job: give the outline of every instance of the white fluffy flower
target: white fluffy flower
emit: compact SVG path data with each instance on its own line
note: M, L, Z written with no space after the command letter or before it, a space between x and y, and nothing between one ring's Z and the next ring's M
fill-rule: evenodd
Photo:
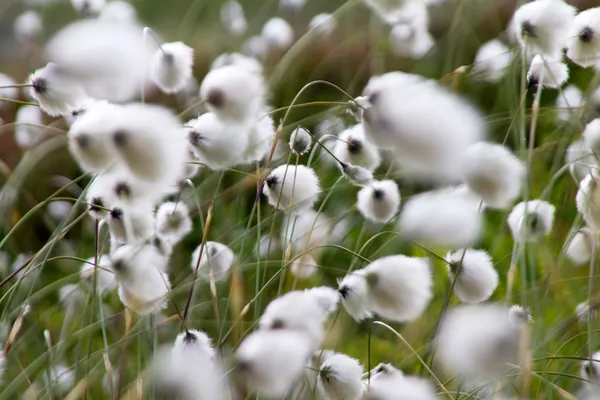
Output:
M587 124L582 134L582 136L588 148L592 150L596 155L600 154L600 118L596 118Z
M145 244L139 245L126 245L117 248L111 256L111 268L115 273L116 279L119 284L119 296L123 304L133 311L141 315L159 312L166 306L166 298L170 290L170 284L168 276L163 272L166 268L166 260L158 253L154 246Z
M261 75L247 69L236 64L232 64L211 70L205 77L200 88L200 97L205 100L210 111L216 114L222 119L226 121L245 121L251 118L255 118L258 113L264 109L266 90L264 80Z
M452 282L456 279L454 288L454 292L462 302L469 303L479 303L488 300L495 290L499 283L498 274L494 267L491 257L486 251L469 249L465 250L460 249L452 253L448 253L446 257L449 281ZM458 278L455 277L458 270Z
M462 166L465 182L472 191L485 201L486 206L494 208L504 208L510 205L520 194L525 172L525 166L513 153L504 146L485 142L479 142L469 147L463 156Z
M85 263L82 264L80 272L81 279L87 281L91 286L95 280L97 289L100 294L104 294L114 290L117 286L115 275L111 268L111 262L109 256L105 255L98 257L97 268L94 263L96 258L92 257L88 258Z
M241 5L236 1L228 1L222 5L221 10L221 22L224 28L231 34L237 36L243 35L247 29L247 22L245 16L244 11Z
M243 381L247 389L267 398L284 398L296 381L301 375L314 349L310 340L303 333L287 330L259 330L246 337L235 354L235 372Z
M292 152L296 154L301 155L306 153L310 150L312 143L312 138L308 130L302 127L297 127L292 133L290 137L289 146Z
M435 400L436 396L435 390L431 384L423 378L408 376L403 376L400 374L388 374L384 379L378 378L373 379L369 382L365 383L366 389L366 395L365 400L376 400L380 399L385 400Z
M164 237L168 238L172 244L176 244L183 238L192 231L192 223L187 206L181 202L165 202L159 206L156 212L156 225L157 233Z
M387 223L395 216L399 208L401 199L399 190L397 184L391 180L373 181L370 185L363 188L358 192L357 201L357 206L359 211L366 219L380 223Z
M569 168L574 178L580 181L591 172L592 168L595 168L597 163L596 158L592 150L588 146L584 140L577 140L569 145L565 154L565 163L569 164Z
M369 169L359 166L354 166L354 165L342 162L339 162L339 166L344 176L349 180L356 186L363 186L371 184L374 178L372 173Z
M135 207L127 207L126 209L117 207L113 208L110 213L109 226L111 237L111 244L118 246L126 243L131 244L147 240L152 237L154 230L154 214L152 208L146 204L142 204Z
M526 309L519 305L514 305L509 308L508 313L509 322L515 327L519 327L533 322L533 319L528 309Z
M44 128L42 111L39 107L28 105L24 105L19 108L16 115L15 140L19 146L24 149L35 146L41 140L44 138Z
M379 258L364 268L364 273L363 277L366 281L369 309L385 318L397 322L411 321L419 317L428 305L432 297L432 280L429 263L426 259L399 255Z
M268 115L259 115L253 123L251 128L248 133L248 141L246 149L242 157L242 162L246 164L250 164L261 161L261 160L269 155L271 150L273 141L275 137L276 133L272 117Z
M97 14L103 9L106 4L106 0L71 0L72 5L77 12L84 15L90 15Z
M427 80L419 76L398 72L392 72L380 76L372 77L363 92L369 101L363 112L362 120L366 137L381 149L391 149L404 174L415 178L430 181L454 182L460 179L459 159L462 154L470 145L481 140L485 134L485 123L479 113L464 100L431 80Z
M9 76L5 74L0 73L0 97L6 99L10 99L15 100L19 95L19 89L16 87L8 87L11 86L15 86L16 82ZM0 103L0 109L1 109L8 104L4 101Z
M386 23L392 25L407 20L407 14L411 14L412 10L409 10L411 0L364 0L364 3ZM419 6L425 7L425 4L420 2L414 2Z
M281 231L281 242L287 246L288 243L292 245L292 249L297 253L301 253L309 250L318 252L319 247L329 242L329 236L332 228L329 220L324 214L315 212L314 210L309 210L300 214L294 215L286 215L284 218Z
M335 309L339 300L339 293L333 289L325 287L316 287L316 288L300 291L292 291L271 301L265 310L259 322L260 328L270 330L291 330L303 333L311 342L315 350L319 347L324 335L323 324L327 318Z
M326 134L336 135L343 131L345 128L344 120L342 118L335 116L329 116L318 123L315 127L314 132L317 137L320 137ZM364 131L363 134L364 137Z
M38 38L41 34L43 30L43 23L41 17L37 11L33 10L27 10L21 14L15 19L13 28L16 39L23 42L32 41Z
M589 382L590 385L595 385L600 386L600 352L594 352L591 357L592 361L586 360L581 363L581 367L580 374L581 378ZM593 400L593 396L592 398L589 400Z
M310 277L316 273L318 269L318 264L312 254L306 253L298 257L293 260L290 266L290 272L296 277L300 279L306 279Z
M584 106L584 101L582 92L576 85L569 85L559 94L556 100L556 104L557 120L561 122L566 122L573 119L580 111L580 108Z
M249 38L243 43L242 48L242 52L247 55L255 58L262 59L266 54L268 50L268 45L266 39L259 35L256 35Z
M294 40L294 32L290 24L283 19L278 17L274 17L267 21L263 27L261 33L262 38L264 39L268 47L278 50L284 50L290 47Z
M479 208L480 200L464 188L451 188L422 193L412 197L405 203L398 222L397 229L407 239L443 247L453 248L468 247L477 241L481 235L483 218Z
M583 229L576 231L568 241L566 252L567 257L574 265L581 265L590 261L595 239L597 241L596 235L588 228L583 228Z
M314 30L319 34L325 36L330 36L335 30L337 26L337 23L334 16L330 14L326 13L321 13L314 16L311 20L309 24L309 30Z
M524 46L532 53L541 53L548 56L555 56L559 55L564 47L569 36L569 32L576 10L574 7L561 0L538 0L523 5L517 9L513 17L515 32L522 46Z
M135 23L125 23L112 20L88 18L71 23L58 32L51 38L46 46L46 53L49 60L59 65L69 72L85 90L90 97L120 103L125 103L136 98L147 78L147 71L153 52L150 43L145 43L139 26Z
M381 162L381 158L378 149L370 142L365 137L362 125L355 125L345 130L339 134L339 140L336 140L333 155L339 160L345 163L363 167L371 171L375 170Z
M256 58L252 57L239 53L223 53L214 60L211 66L211 70L216 69L230 65L234 65L238 67L246 70L249 72L261 75L263 74L263 68L260 62Z
M150 67L150 77L155 84L165 93L174 93L183 89L188 81L192 76L192 71L194 52L192 48L181 42L164 43L154 54Z
M431 35L427 30L427 27L421 27L417 25L408 23L395 24L391 31L389 38L392 50L399 56L414 59L420 59L428 52L429 52L435 43Z
M576 201L577 209L582 215L584 219L591 228L595 230L600 229L600 182L598 177L592 174L588 174L580 183L579 189L576 196Z
M338 291L340 292L342 304L350 316L358 322L368 318L371 318L373 314L370 307L369 303L367 283L364 270L359 270L346 275L343 279L338 282L339 286Z
M533 200L526 202L521 202L514 207L508 217L508 224L514 239L519 242L526 241L533 242L543 236L547 236L551 233L554 221L555 207L546 201L540 200Z
M173 353L178 353L183 356L186 352L193 351L201 353L209 359L213 359L216 353L214 348L212 347L211 340L206 333L194 329L190 329L178 335L177 334L172 350Z
M470 306L459 306L449 311L443 319L437 336L435 340L436 353L440 362L445 368L458 374L469 381L485 379L492 379L502 373L508 368L506 363L514 362L517 352L519 337L517 329L510 323L507 308L495 305L472 305Z
M577 305L575 311L576 316L579 322L585 324L589 323L588 322L588 318L590 317L589 312L590 314L590 308L588 302L582 302L578 304ZM593 309L591 312L591 318L593 322L597 317L597 309Z
M541 85L547 88L558 88L564 84L569 78L569 71L568 66L564 63L560 57L545 57L541 55L537 55L533 58L527 76L530 85Z
M313 169L302 165L295 166L286 164L278 167L273 170L266 179L263 189L271 205L282 210L294 213L302 213L312 208L318 197L320 192L320 185L319 180Z
M68 114L80 108L80 107L87 97L85 92L81 86L75 81L70 76L67 72L56 64L52 63L48 63L45 67L37 70L29 76L28 83L31 85L30 94L39 104L40 108L45 112L51 116L59 116Z
M600 7L595 7L583 11L576 15L570 27L567 44L567 57L577 64L583 67L591 67L598 64L600 60Z
M497 83L501 81L512 61L512 55L510 49L498 39L494 39L487 42L480 47L475 57L474 64L471 72L474 76L477 79L493 83Z
M361 400L364 389L361 380L363 373L363 367L358 361L344 354L329 352L324 352L319 369L319 383L329 400Z
M210 279L210 272L213 272L215 281L221 281L226 279L235 259L235 256L232 250L224 244L216 242L209 241L205 243L200 260L198 259L202 245L199 245L193 252L190 265L192 271L196 271L196 267L198 264L198 275L206 279Z

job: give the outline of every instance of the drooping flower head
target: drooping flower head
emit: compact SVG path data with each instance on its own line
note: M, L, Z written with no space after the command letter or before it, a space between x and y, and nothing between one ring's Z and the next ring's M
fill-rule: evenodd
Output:
M363 188L358 192L358 197L357 206L359 211L366 219L380 223L387 223L396 215L399 209L401 197L397 184L391 180L386 180L382 181L373 181L370 185Z
M464 250L460 249L452 253L448 253L446 256L448 275L450 282L455 280L454 292L462 302L469 303L479 303L488 300L495 290L499 283L498 274L494 266L490 256L486 251L469 249Z
M181 42L163 43L156 51L153 57L150 68L151 68L150 77L155 84L165 93L174 93L183 89L188 81L192 76L193 55L194 57L193 49Z
M320 192L320 184L314 170L303 165L289 165L285 164L278 167L273 170L266 179L263 188L264 192L267 197L270 204L279 209L293 213L301 213L312 208L317 199Z

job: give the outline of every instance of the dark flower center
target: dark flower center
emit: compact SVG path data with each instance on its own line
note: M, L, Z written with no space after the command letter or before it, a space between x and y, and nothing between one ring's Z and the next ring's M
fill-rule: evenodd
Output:
M356 155L362 151L363 145L361 141L354 139L350 139L348 142L347 146L349 153L354 154Z
M48 83L46 79L42 78L37 78L39 79L35 79L32 83L32 86L35 92L41 95L45 94L48 90Z
M535 30L536 32L535 26L529 21L524 21L521 26L521 33L523 37L527 36L535 38L537 36Z
M277 177L275 176L270 176L266 179L266 183L269 188L272 188L278 185L279 181Z
M384 191L380 189L375 189L373 192L373 198L377 200L380 200L384 198Z
M582 42L587 43L591 42L594 37L594 32L592 28L588 26L586 26L586 27L582 29L579 35L579 38Z
M213 90L208 93L206 100L207 102L208 103L214 107L219 108L223 106L225 102L225 97L223 92L219 90Z

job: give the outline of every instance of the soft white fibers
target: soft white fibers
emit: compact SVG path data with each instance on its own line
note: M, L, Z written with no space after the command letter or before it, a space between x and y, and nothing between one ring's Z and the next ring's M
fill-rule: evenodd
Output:
M82 264L80 272L81 279L86 281L92 285L95 279L95 281L98 292L102 295L114 290L117 286L115 275L111 268L111 262L109 256L103 255L98 258L96 267L95 262L95 258L93 257L88 258L85 263Z
M421 27L415 24L403 23L399 23L394 26L390 33L389 39L393 52L402 57L414 59L419 59L428 53L435 44L433 39L426 27Z
M192 69L194 53L192 48L181 42L164 43L160 49L156 50L150 66L150 77L155 84L165 93L174 93L183 89L188 81L192 76Z
M339 133L339 139L335 141L335 145L333 153L337 159L345 163L363 167L371 171L375 170L381 162L381 158L378 149L370 142L366 139L362 125L355 125Z
M217 69L229 65L234 65L241 68L253 73L260 75L263 73L263 68L260 62L256 58L252 57L239 53L224 53L217 57L213 62L210 69Z
M320 191L320 185L319 180L313 169L302 165L297 166L285 164L274 169L267 178L263 186L263 190L268 199L269 204L279 209L287 211L291 213L301 213L311 209L318 198Z
M600 6L582 11L576 15L573 22L570 27L567 44L567 57L577 64L583 67L591 67L598 64L600 60Z
M302 127L297 127L292 133L290 137L289 144L290 150L297 155L301 155L306 153L310 150L312 143L312 138L308 130Z
M552 230L555 211L555 207L546 201L536 199L526 202L522 202L516 205L512 210L507 219L509 227L515 240L521 242L525 241L532 242L538 240L540 237L549 235Z
M44 138L43 116L40 108L32 105L24 105L19 108L16 115L15 142L23 149L29 148L35 146L41 140Z
M501 81L512 61L512 55L510 49L498 39L494 39L487 42L480 47L475 58L473 67L471 71L475 78L492 83L497 83Z
M243 35L247 29L247 22L245 16L244 11L241 5L236 1L228 1L222 5L221 10L221 21L224 28L231 34L237 36Z
M15 19L13 28L16 39L23 42L32 41L38 38L41 34L43 30L43 23L41 17L37 11L33 10L27 10L21 14Z
M228 277L228 273L235 259L235 255L231 249L224 244L211 241L207 241L204 246L200 245L193 252L190 264L192 271L196 271L196 267L198 266L198 276L209 279L212 273L215 281L219 281L224 280ZM199 255L202 248L202 256Z
M569 71L568 67L559 56L555 57L536 55L533 59L530 66L527 77L530 85L542 85L543 87L556 89L563 85L569 79Z
M266 22L262 29L261 35L268 47L278 50L284 50L290 47L294 40L294 32L291 26L283 18L275 17Z
M401 255L395 255L379 258L364 268L364 278L367 283L367 293L371 310L385 318L397 322L413 321L420 316L427 306L432 297L432 278L429 263L426 259Z
M157 233L169 239L172 244L176 244L184 237L192 231L192 222L189 213L188 207L183 202L165 202L159 206L156 212L156 223Z
M598 155L600 152L600 118L596 118L588 123L585 127L584 132L583 130L582 136L588 148Z
M499 279L490 256L485 250L460 249L453 253L448 253L446 257L449 281L452 282L456 279L454 287L454 292L462 302L469 303L478 303L488 300L495 290L498 285Z
M587 223L592 229L597 230L600 228L600 185L599 178L594 174L588 174L580 183L576 198L577 209Z
M37 70L29 76L28 83L31 85L30 94L38 103L41 109L51 116L59 116L68 114L79 109L87 96L83 88L73 78L67 71L56 64L52 63L48 63L45 67Z
M594 243L597 239L596 235L588 228L584 228L573 233L573 236L567 239L566 257L575 265L581 265L589 262L590 261Z
M363 188L358 192L357 203L358 210L366 219L380 223L387 223L395 216L399 209L401 197L397 184L391 180L385 180L383 181L373 181L370 185Z
M179 353L178 356L185 356L186 352L191 351L198 352L209 359L213 358L215 355L215 350L212 346L211 341L207 334L201 331L193 329L190 329L178 335L177 334L172 350L173 353Z
M363 390L363 386L361 380L363 373L363 368L358 361L344 354L325 352L319 370L319 380L321 385L330 400L358 400L362 398Z
M409 199L405 204L398 221L397 229L407 239L443 247L451 248L468 247L479 239L482 229L482 215L479 209L480 200L463 188L450 188L418 194Z
M351 317L358 322L371 317L373 314L369 302L367 283L364 270L358 270L346 275L342 280L338 281L339 286L338 290L341 296L341 301L343 306Z
M556 100L556 104L557 120L561 122L566 122L575 118L580 110L580 108L584 106L584 101L582 92L576 85L569 85L559 94Z

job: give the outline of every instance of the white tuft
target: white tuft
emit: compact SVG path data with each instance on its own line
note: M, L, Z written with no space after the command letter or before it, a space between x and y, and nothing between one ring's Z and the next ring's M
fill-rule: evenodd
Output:
M41 141L44 137L44 128L42 110L38 107L30 105L24 105L19 108L16 115L15 140L21 149L25 149L33 147Z
M596 158L592 150L588 146L584 140L577 140L570 144L565 153L565 163L569 165L569 168L574 178L580 181L592 171L597 166Z
M480 47L475 57L473 68L471 70L472 75L473 73L475 79L481 80L492 83L499 83L505 75L512 61L512 55L510 49L498 39L494 39L487 42Z
M85 16L89 16L97 14L104 8L106 4L106 0L71 0L72 5L77 12Z
M299 279L306 279L314 275L318 270L319 266L312 254L306 253L298 257L293 260L290 266L290 271L293 275Z
M188 207L183 202L165 202L159 206L156 212L156 223L157 233L164 237L168 238L171 244L176 244L192 231L192 222L189 213Z
M577 64L585 68L597 65L600 59L600 7L595 7L583 11L576 15L570 27L567 43L567 57Z
M596 118L587 124L582 134L582 136L588 148L597 154L600 154L600 118Z
M373 314L369 303L367 283L365 279L365 275L364 270L359 270L346 275L343 279L338 282L339 286L338 290L341 295L341 301L343 306L351 317L358 322L368 318L371 318Z
M283 19L278 17L273 17L262 27L261 35L268 47L277 50L286 50L291 46L294 40L294 32L290 24Z
M252 57L239 53L223 53L214 60L211 66L211 70L216 69L230 65L235 65L235 66L246 70L249 72L254 73L260 75L263 73L263 68L260 62L256 58Z
M216 354L215 350L212 346L211 340L206 333L194 329L190 329L178 335L177 334L172 350L173 353L180 353L177 355L183 356L190 351L194 351L199 353L210 359L214 358Z
M412 23L401 23L394 25L389 37L392 50L398 56L414 59L419 59L426 55L431 49L435 43L426 26L422 26Z
M198 266L198 276L209 279L212 271L215 281L221 281L226 279L235 259L235 255L231 249L222 243L209 241L205 243L200 260L199 258L202 245L199 245L193 252L190 264L192 271L196 271L196 267Z
M247 28L247 22L245 16L244 11L241 5L236 1L228 1L222 5L221 10L221 22L224 28L231 34L235 36L241 36L246 32Z
M467 303L479 303L489 299L497 287L499 282L498 275L490 256L486 251L469 249L464 250L460 249L452 253L448 253L446 256L448 276L451 283L455 281L454 292L461 301ZM458 277L455 276L458 270Z
M289 142L289 146L292 152L298 155L306 154L310 149L312 144L312 137L307 129L302 127L298 127L291 134Z
M192 48L181 42L164 43L160 49L156 50L150 65L150 77L155 84L165 93L175 93L181 91L192 76L192 70L194 53Z
M544 57L541 55L536 55L533 59L530 66L527 77L530 84L541 85L547 88L551 88L555 89L560 87L569 79L569 70L567 65L562 61L560 57Z
M351 164L340 162L339 165L342 172L347 179L351 181L354 185L359 186L363 186L371 184L374 178L372 173L369 169L359 166L355 166Z
M124 1L110 1L101 11L98 17L98 19L102 21L109 22L135 25L137 22L137 13L135 7L131 3Z
M363 373L363 367L358 361L344 354L337 353L329 354L331 352L323 352L324 356L319 367L319 383L330 400L361 400L364 389L361 380Z
M559 94L556 100L556 104L557 120L560 122L566 122L575 118L578 118L578 114L584 105L583 95L580 89L574 85L569 85Z
M15 19L13 27L15 38L22 42L34 41L40 37L43 31L43 23L41 17L37 11L31 10L27 10L21 14Z
M577 209L581 214L588 225L594 230L598 230L600 227L600 182L598 177L594 174L589 174L580 182L579 189L576 196L576 201Z
M115 277L115 273L112 271L110 258L106 255L103 255L98 258L97 267L94 263L96 258L92 257L88 258L85 263L82 264L80 272L81 279L92 285L95 280L97 291L102 295L103 295L112 291L118 286Z
M320 185L319 180L313 169L307 167L302 165L295 166L286 164L275 168L268 176L263 186L263 190L267 197L270 204L275 207L295 214L304 212L312 208L314 204L317 200L320 192Z
M555 207L546 201L540 200L532 200L527 202L521 202L514 207L508 217L508 224L514 239L519 242L527 241L528 242L533 242L544 236L551 234L554 220Z
M515 327L519 327L533 322L533 318L529 310L530 309L526 309L519 305L514 305L509 308L508 313L509 322Z
M381 162L381 158L378 149L370 142L365 137L362 125L355 125L345 130L339 134L339 138L335 141L335 145L333 153L336 158L342 162L366 168L371 171L375 170Z
M584 228L575 232L572 237L568 238L567 248L565 253L567 257L573 264L578 265L586 264L590 261L594 245L597 245L593 242L597 240L597 235L587 228Z
M374 222L383 223L388 223L397 213L399 209L401 198L397 184L391 180L373 181L370 185L363 188L358 192L357 203L358 210L365 218Z

